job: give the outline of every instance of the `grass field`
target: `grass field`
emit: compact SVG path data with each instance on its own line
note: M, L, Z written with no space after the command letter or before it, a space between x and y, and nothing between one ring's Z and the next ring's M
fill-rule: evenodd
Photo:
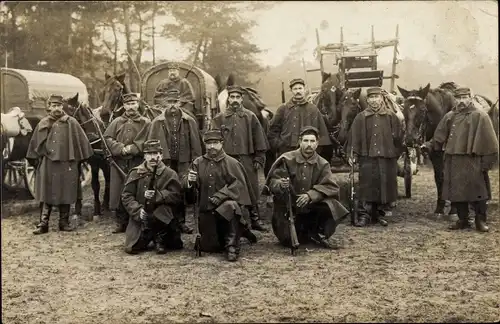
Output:
M458 232L447 231L448 221L434 218L435 188L431 169L422 169L414 178L413 199L400 199L388 227L355 228L345 224L340 225L333 239L343 244L343 248L331 252L311 246L302 247L298 256L292 257L288 249L280 247L272 232L259 235L259 243L251 246L243 239L241 258L237 263L226 262L222 255L207 255L197 259L192 251L194 235L183 235L186 249L160 256L150 252L137 256L129 256L123 252L124 234L111 235L113 222L105 216L101 221L83 224L75 233L57 233L57 213L52 217L50 234L37 236L31 234L39 214L34 213L2 219L2 319L5 324L51 323L103 323L107 324L189 322L490 322L500 320L500 221L498 205L498 171L491 172L494 199L490 202L489 213L490 232L485 234L471 230ZM266 209L265 220L270 228L269 216L270 209ZM403 192L402 179L399 179L401 196Z

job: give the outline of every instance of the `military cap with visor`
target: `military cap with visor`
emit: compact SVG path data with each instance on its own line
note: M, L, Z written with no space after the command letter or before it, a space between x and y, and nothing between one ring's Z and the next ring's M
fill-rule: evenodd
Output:
M159 140L149 140L144 143L143 150L144 153L161 153L162 151L162 149L161 144Z

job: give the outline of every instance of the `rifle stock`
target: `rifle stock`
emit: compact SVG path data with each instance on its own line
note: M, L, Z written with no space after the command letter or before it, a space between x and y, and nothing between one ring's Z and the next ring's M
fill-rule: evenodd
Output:
M285 97L284 82L281 82L281 96L282 104L285 104L286 100L285 101Z
M358 212L357 205L357 200L355 188L355 179L354 170L355 172L354 166L355 168L353 157L354 159L354 154L352 145L351 144L350 157L351 155L350 168L350 176L349 174L350 180L350 215L351 225L355 226Z
M196 235L195 236L194 248L196 252L196 257L200 257L202 256L201 249L201 235L199 229L199 192L197 188L195 186L195 200L194 211L195 231Z
M291 253L292 255L296 255L296 251L297 251L300 244L297 236L295 224L295 216L293 212L292 191L292 187L289 187L287 191L288 191L287 210L289 225L289 229L291 244ZM290 179L291 179L290 175L291 175L285 160L283 157L282 163L283 163L288 174ZM290 186L292 185L290 182Z
M154 197L145 200L144 209L148 215L148 218L154 212L155 206L154 201ZM156 175L159 164L159 162L158 162L153 169L153 173L151 177L150 181L148 185L148 190L155 190L155 187ZM144 226L143 230L148 230L152 229L150 227L149 220L147 220L143 222L143 226Z

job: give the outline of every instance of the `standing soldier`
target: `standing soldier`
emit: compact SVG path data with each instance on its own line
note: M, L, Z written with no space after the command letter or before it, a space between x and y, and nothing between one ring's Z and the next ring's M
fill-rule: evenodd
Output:
M354 118L350 132L351 136L349 146L352 145L355 161L359 161L359 200L364 202L366 211L369 215L365 213L359 215L358 227L365 227L370 218L383 226L389 225L385 219L385 210L390 209L390 204L396 201L398 193L397 176L397 163L402 143L402 130L401 123L395 114L383 106L382 90L378 88L368 88L367 93L367 99L368 107Z
M329 162L315 152L318 146L319 132L315 127L307 126L301 130L299 137L300 141L299 149L282 154L270 169L266 184L270 190L275 196L274 201L275 205L272 224L274 233L283 245L290 246L291 242L289 223L287 216L290 212L296 217L295 224L299 243L313 242L327 248L332 248L327 238L333 235L338 224L350 213L339 201L339 186L335 183ZM292 195L292 210L287 210L288 194Z
M293 95L292 99L287 103L279 107L276 112L270 123L270 127L268 137L271 148L277 150L278 155L298 148L299 142L298 143L299 132L303 127L308 126L316 127L319 131L319 146L331 145L331 141L329 135L324 119L319 109L313 104L306 101L305 96L305 83L303 79L298 78L290 81L289 85Z
M42 205L41 220L33 234L40 234L47 233L52 206L59 206L59 231L72 231L69 225L69 219L70 205L76 202L80 184L79 173L79 163L93 156L93 150L82 128L76 119L65 114L63 110L63 97L58 95L51 95L48 101L48 116L41 119L34 131L27 152L26 158L34 164L37 169L35 182L36 186L36 198Z
M468 215L470 203L475 211L475 221L476 229L481 232L488 232L487 219L487 200L491 198L491 189L489 185L488 171L494 166L498 158L498 143L491 120L485 111L474 106L471 99L471 92L469 88L458 88L454 94L458 102L457 106L445 115L436 128L433 139L423 145L423 149L444 150L444 168L443 199L448 200L456 207L459 220L449 228L453 230L469 228Z
M124 94L123 99L125 112L120 116L114 119L110 124L104 133L104 137L114 159L118 166L126 173L141 163L143 159L139 148L133 143L136 136L144 127L150 123L149 119L140 115L138 111L139 105L139 98L136 93ZM112 166L111 168L110 191L110 208L116 221L116 228L112 233L121 233L125 232L128 222L128 216L121 203L121 194L125 180L118 170Z
M126 231L125 246L125 252L133 254L146 250L149 243L154 240L157 254L165 254L167 249L183 249L179 224L174 214L182 202L181 184L177 174L162 162L162 150L159 140L145 142L143 151L145 160L142 164L132 169L128 176L121 196L123 205L130 216ZM147 209L148 202L152 205L152 212ZM153 188L149 187L153 183Z
M226 154L223 149L223 137L220 130L209 130L203 135L207 153L194 161L187 175L183 176L183 183L188 199L197 201L199 220L199 230L201 235L200 250L207 252L218 252L225 250L229 261L236 261L240 251L240 236L246 237L252 242L256 242L256 238L248 228L248 223L245 214L245 207L250 207L252 203L244 169L241 163Z
M180 108L180 95L179 91L175 89L171 89L166 93L167 99L167 107L164 113L155 118L148 127L144 128L136 138L136 142L139 147L147 140L151 140L155 139L160 141L163 152L169 152L163 156L164 162L177 172L180 178L187 173L189 166L194 160L202 155L201 138L196 121L193 117ZM186 211L183 207L181 218L181 227L183 232L188 234L192 233L192 229L185 224L185 219Z
M212 126L217 129L221 129L224 137L224 149L225 153L239 161L243 166L247 174L250 187L253 193L252 195L255 199L254 205L251 211L251 221L253 229L261 231L267 231L261 224L258 206L259 198L259 187L258 170L263 168L265 161L265 153L268 147L266 136L260 123L256 115L242 105L243 97L242 99L243 92L241 88L237 86L231 86L227 88L228 94L228 105L226 111L220 113L215 116L212 122Z
M180 95L180 108L195 118L196 116L194 109L194 92L192 86L189 81L185 78L181 78L180 75L179 65L174 62L168 62L167 65L168 78L161 81L157 86L155 90L155 101L162 101L166 94L168 90L175 89L179 91Z

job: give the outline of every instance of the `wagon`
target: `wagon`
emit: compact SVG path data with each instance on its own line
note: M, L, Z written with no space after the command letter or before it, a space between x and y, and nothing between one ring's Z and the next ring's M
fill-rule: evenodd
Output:
M66 98L73 97L77 92L82 102L88 102L88 93L85 84L77 78L68 74L36 71L7 68L1 68L1 91L2 95L0 100L1 110L4 114L12 107L16 106L21 108L34 130L40 120L46 115L47 101L51 94L61 95ZM36 170L27 163L26 156L32 133L25 136L19 136L10 140L2 155L2 185L9 190L18 189L27 189L34 198L35 196L35 178ZM90 166L86 163L82 163L82 185L87 186L91 180Z
M194 92L194 111L199 123L200 129L207 130L212 119L219 111L217 100L218 91L218 87L215 79L202 69L182 62L176 62L179 66L181 78L185 78L190 82ZM142 94L146 102L150 105L154 105L154 100L155 90L158 84L163 80L168 78L168 72L167 65L171 62L165 62L154 66L145 71L142 77Z

